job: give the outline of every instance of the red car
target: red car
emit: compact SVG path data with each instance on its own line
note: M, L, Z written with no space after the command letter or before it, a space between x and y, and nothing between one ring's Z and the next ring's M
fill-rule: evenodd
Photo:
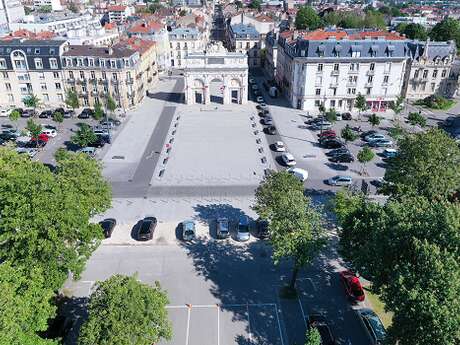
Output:
M336 136L336 132L333 130L327 130L323 131L324 132L318 134L318 138L319 137L333 136L335 137Z
M340 272L340 279L343 284L346 293L348 297L354 301L362 302L365 298L364 291L361 284L359 279L354 272L350 271L351 270L348 270Z

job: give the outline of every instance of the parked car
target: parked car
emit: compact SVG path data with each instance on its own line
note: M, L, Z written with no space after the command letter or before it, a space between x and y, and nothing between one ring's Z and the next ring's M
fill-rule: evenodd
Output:
M229 222L227 218L218 218L216 221L216 237L219 239L229 238L230 232Z
M383 157L386 158L392 158L397 156L398 152L396 149L386 148L382 153Z
M76 151L79 153L83 153L86 154L91 157L94 157L96 154L96 148L94 147L88 147L90 146L82 148Z
M2 124L1 126L2 130L5 129L12 129L15 127L11 124Z
M334 149L326 153L327 156L332 157L344 154L346 154L350 153L348 149L349 148L344 147L340 147L342 148Z
M195 223L193 220L186 220L181 223L181 235L183 240L186 241L190 241L194 239L195 237L196 232Z
M364 291L359 279L357 275L353 272L349 270L339 272L340 280L342 283L348 298L352 299L351 300L360 302L364 301L365 297Z
M71 118L75 116L75 111L73 110L65 110L63 114L63 117L66 118Z
M273 146L275 151L278 152L285 152L286 150L286 148L283 142L279 141L278 141L273 144Z
M376 141L374 140L386 139L385 135L378 133L375 133L368 135L364 137L364 141L369 142Z
M273 125L273 119L271 117L267 116L267 117L264 118L260 121L265 125Z
M393 143L391 140L387 139L376 139L378 140L373 140L369 142L369 146L374 147L390 147L394 144Z
M153 238L153 234L157 224L157 219L154 217L145 217L142 221L139 227L138 234L138 240L143 241L147 240L151 240Z
M354 157L349 153L347 153L340 155L336 155L328 159L332 162L337 163L349 163L354 161Z
M269 110L267 109L260 109L258 114L261 118L262 117L269 115Z
M240 216L239 219L237 229L236 239L239 241L246 241L250 239L250 232L249 225L250 227L249 218L246 216Z
M88 108L84 108L80 114L78 116L79 119L87 119L93 116L94 112L92 109Z
M256 99L256 102L260 104L260 103L264 103L265 101L263 97L262 96L258 96Z
M322 141L330 139L334 139L336 138L336 134L334 133L329 133L331 132L327 133L323 135L319 136L319 141Z
M2 108L1 110L0 108L0 117L8 117L11 113L13 109L9 108L11 109L6 109Z
M93 142L88 144L89 147L100 148L104 146L107 142L103 137L99 136L98 136L96 140L96 141Z
M267 220L264 220L259 218L256 223L256 237L260 239L265 239L269 237L269 224Z
M352 176L338 175L327 180L328 184L334 186L350 186L352 183Z
M345 147L345 144L339 140L335 138L336 139L330 139L322 141L320 143L322 146L323 147L327 149L336 149Z
M17 139L16 135L9 132L4 132L0 133L0 139L6 141L13 141Z
M364 138L371 135L379 133L375 130L367 130L369 131L362 132L360 135L361 139L365 140L364 139Z
M350 112L346 112L341 114L342 120L352 120L352 114Z
M16 138L20 137L22 134L22 132L21 131L14 128L6 128L2 129L2 134L8 134Z
M21 117L25 118L29 118L34 116L35 115L35 111L32 109L26 109L21 112Z
M287 169L287 172L293 175L298 178L301 182L304 182L308 177L308 171L300 168L291 168Z
M57 131L54 129L49 129L47 128L45 129L41 132L51 138L53 138L57 136Z
M94 128L93 129L93 133L97 135L105 136L109 136L109 132L107 128L103 128L98 126Z
M26 154L31 158L33 158L38 152L35 148L21 147L17 147L16 150L17 153L20 154Z
M327 319L322 315L318 313L313 313L308 316L308 320L307 324L309 329L316 328L320 334L321 340L322 345L336 345L335 339L328 324Z
M108 218L99 222L99 224L101 227L103 231L105 238L110 238L116 225L116 220L113 218Z
M275 126L268 126L266 129L266 133L270 135L275 135L277 133L276 128Z
M36 139L32 138L31 140L26 143L24 147L31 148L40 148L46 146L47 143L48 142L40 139Z
M39 118L50 118L53 114L54 113L50 110L46 110L42 111L39 115Z
M319 139L320 138L325 137L332 135L335 137L336 136L336 132L333 130L326 130L318 134Z
M331 123L326 121L321 121L323 122L320 122L313 124L312 129L315 130L330 130L332 128L332 124Z
M384 343L386 336L386 332L385 328L383 324L377 315L372 310L367 308L357 310L359 317L363 324L365 329L366 329L372 345L380 345Z
M281 155L281 159L285 165L290 166L295 166L296 164L296 162L292 154L288 153L284 153Z

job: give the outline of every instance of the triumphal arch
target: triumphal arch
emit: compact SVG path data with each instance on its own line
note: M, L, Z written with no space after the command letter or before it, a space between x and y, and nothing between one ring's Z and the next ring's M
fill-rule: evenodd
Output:
M185 100L186 104L208 104L213 103L228 104L232 103L243 104L247 103L248 97L248 65L246 53L229 52L223 47L221 43L215 43L207 46L205 52L199 52L189 53L185 58L185 67L184 71L185 85Z

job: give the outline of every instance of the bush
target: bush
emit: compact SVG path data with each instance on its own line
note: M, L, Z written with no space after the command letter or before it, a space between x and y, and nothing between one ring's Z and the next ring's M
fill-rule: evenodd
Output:
M418 100L413 104L420 106L422 106L433 109L446 110L450 108L454 103L454 101L445 98L441 96L433 95L420 100Z

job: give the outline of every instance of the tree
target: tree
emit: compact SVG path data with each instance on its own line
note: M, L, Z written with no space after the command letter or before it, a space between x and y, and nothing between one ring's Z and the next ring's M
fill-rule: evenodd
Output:
M448 17L435 25L432 29L429 34L430 38L435 41L443 41L454 40L458 48L460 45L460 23L458 20Z
M354 141L358 138L358 134L347 124L342 130L341 132L341 136L346 142L350 142Z
M322 345L322 343L321 336L317 328L313 328L313 327L308 330L307 329L306 337L306 341L305 345Z
M367 174L366 169L366 164L373 160L374 156L375 158L375 153L367 146L366 146L361 150L359 151L357 157L358 161L362 164L363 168L362 170L364 175L366 175Z
M359 113L359 119L361 119L361 112L366 110L367 108L367 102L365 97L360 93L359 92L355 100L354 106L358 109Z
M52 11L52 6L50 5L43 5L45 6L41 6L38 8L38 12L43 13L51 13Z
M66 95L65 103L74 110L78 108L79 108L80 104L79 103L79 99L77 94L76 91L72 90L73 89L68 89Z
M276 265L284 258L292 260L293 264L293 273L288 288L290 292L294 291L298 273L300 269L310 263L323 243L321 218L318 213L311 205L309 198L304 195L303 184L295 176L284 171L270 174L257 188L253 208L261 218L265 219L269 222L270 240L273 247L273 258Z
M362 25L363 27L367 28L382 29L382 30L386 28L386 23L384 18L383 15L375 11L367 11L364 18Z
M11 121L15 123L16 123L16 129L17 127L17 121L19 120L20 116L20 114L18 110L16 109L14 109L9 115L10 122Z
M100 121L104 116L104 110L103 110L101 105L98 101L96 104L95 102L93 117L95 120Z
M107 110L111 112L113 115L113 113L117 108L117 104L114 100L110 95L108 95L106 101L106 106Z
M335 109L333 108L329 109L325 114L325 116L326 120L332 123L336 122L337 120L337 114Z
M187 11L184 9L179 12L179 16L181 16L182 17L187 15Z
M309 6L301 6L296 15L295 21L295 25L296 29L301 30L309 29L310 30L314 30L320 27L322 23L321 24L321 19L313 8Z
M397 123L394 127L390 127L388 130L389 136L396 140L400 140L403 136L407 134L407 131L402 127L398 124Z
M404 98L403 96L399 96L396 101L391 103L390 105L390 109L394 111L396 120L399 121L399 116L402 111L403 111L404 107Z
M103 236L99 225L89 221L96 214L104 211L110 206L111 200L110 186L102 177L100 163L81 154L68 154L58 161L54 172L40 162L34 162L4 147L0 152L0 229L0 261L9 260L16 265L41 268L46 272L46 286L54 290L60 288L70 272L77 276L84 267L86 260L97 247Z
M238 0L233 3L236 5L237 9L241 9L243 6L243 5L242 1Z
M73 143L81 147L85 147L92 143L96 142L97 138L97 136L88 124L82 124L75 134L71 138L72 143Z
M53 290L45 287L45 282L43 271L39 268L33 266L28 269L21 267L15 267L8 261L0 264L0 288L2 292L0 295L0 330L0 344L19 345L31 344L44 345L57 345L54 341L42 339L37 333L48 329L48 319L54 316L55 312L55 308L50 302L54 294Z
M425 28L425 27L420 24L411 23L409 24L401 23L396 27L396 31L400 32L402 34L406 35L407 38L415 40L415 39L423 41L426 41L428 34Z
M40 124L34 123L36 122L32 119L29 119L25 128L30 132L31 139L32 138L36 140L42 132L42 127Z
M24 97L23 102L26 107L33 108L34 110L38 107L40 103L40 99L35 95L33 94L27 95L29 96Z
M64 115L59 111L55 111L52 116L54 122L55 121L60 127L63 122L64 120Z
M354 13L347 13L345 14L344 14L342 19L339 25L340 26L344 28L362 28L363 26L363 22L362 17Z
M460 170L458 167L460 160L460 150L456 142L443 131L438 129L431 129L425 132L409 135L405 135L398 143L399 148L397 157L394 157L388 167L385 174L385 180L391 183L391 189L385 190L386 194L398 195L405 194L421 195L434 200L450 198L457 191L460 184Z
M160 287L157 281L153 287L138 281L135 276L130 277L115 275L103 282L97 282L96 289L92 294L90 298L88 310L89 315L82 327L78 341L78 345L111 344L149 345L158 343L161 339L170 340L172 336L172 328L168 319L166 307L168 300L166 293Z
M261 0L252 0L248 7L254 9L260 10L261 4Z
M408 116L408 120L411 125L415 127L417 125L423 128L424 127L426 126L427 122L426 118L424 116L417 112L410 112Z
M371 123L372 127L378 126L379 125L381 120L379 116L378 116L374 113L370 115L368 119L369 123Z
M339 12L333 11L327 13L323 16L323 20L326 26L337 26L340 22L342 19L341 13Z

